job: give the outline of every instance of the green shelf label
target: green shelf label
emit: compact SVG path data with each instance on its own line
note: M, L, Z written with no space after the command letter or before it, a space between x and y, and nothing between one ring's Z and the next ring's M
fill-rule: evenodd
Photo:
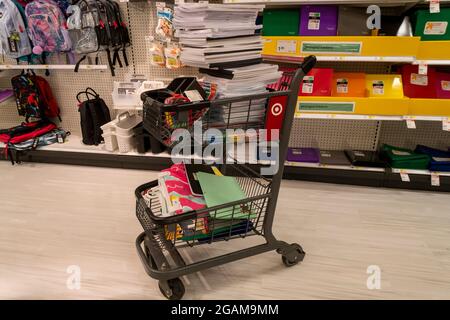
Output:
M354 112L355 104L354 102L298 102L298 111L303 112L345 112L352 113Z
M323 53L346 54L360 54L362 47L362 42L323 42L307 41L303 41L301 45L301 53Z

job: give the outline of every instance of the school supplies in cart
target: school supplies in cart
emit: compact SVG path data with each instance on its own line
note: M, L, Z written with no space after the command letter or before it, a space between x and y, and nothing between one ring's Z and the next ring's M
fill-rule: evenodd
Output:
M303 260L305 254L300 245L287 243L276 239L272 232L272 225L281 182L291 129L298 97L298 91L302 77L312 69L316 62L315 57L307 57L295 75L289 90L270 92L233 98L219 99L213 102L219 105L255 99L269 99L275 96L287 96L285 120L280 131L280 158L278 171L264 170L259 173L245 164L225 163L219 168L224 177L199 172L200 177L207 175L206 182L199 178L203 193L211 186L215 186L215 193L225 193L225 189L233 189L232 193L217 199L215 194L211 200L208 189L205 196L205 202L223 203L198 210L165 217L160 216L162 206L158 197L152 195L147 199L142 198L142 191L156 187L159 181L154 181L136 188L136 215L144 229L143 233L136 238L136 249L147 273L159 281L160 290L167 299L181 299L185 292L184 285L178 277L262 253L274 250L281 254L283 263L287 266L293 266ZM198 261L186 263L182 255L184 251L177 250L183 247L212 244L219 240L244 239L250 236L261 236L266 240L263 244ZM207 217L207 226L197 231L198 222ZM193 227L186 234L183 225L186 223ZM218 216L221 223L216 225ZM184 235L177 235L181 231Z

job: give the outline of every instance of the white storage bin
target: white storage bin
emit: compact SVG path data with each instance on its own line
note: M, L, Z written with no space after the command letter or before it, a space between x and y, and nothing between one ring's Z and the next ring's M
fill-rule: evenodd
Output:
M138 82L114 82L114 89L112 94L112 98L114 106L135 108L141 104L139 96L136 91L142 85Z
M132 133L128 135L122 135L118 133L116 134L118 147L120 153L127 153L131 151L135 148L136 144L135 137L133 133Z
M110 132L108 133L103 133L102 135L104 139L105 147L106 150L112 152L118 149L118 143L117 138L114 132Z
M136 114L132 114L132 116L129 112L126 112L119 114L116 119L115 128L116 133L121 135L123 136L127 136L132 133L133 128L137 126L138 124L142 122L142 118Z

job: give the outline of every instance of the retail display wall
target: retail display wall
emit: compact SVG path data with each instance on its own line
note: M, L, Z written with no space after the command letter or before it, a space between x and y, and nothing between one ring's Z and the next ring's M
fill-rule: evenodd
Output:
M147 74L151 80L161 80L167 82L180 75L198 75L197 69L189 67L173 70L151 66L145 39L154 29L156 24L156 14L155 3L141 2L121 2L120 6L128 24L132 42L132 46L127 49L130 64L128 68L117 68L116 76L112 77L108 70L85 69L76 73L71 70L52 70L48 80L61 107L62 127L72 133L67 143L46 148L30 153L28 160L53 161L67 163L85 163L97 165L112 165L117 161L119 167L141 167L157 169L169 161L166 154L156 156L152 154L141 155L135 152L127 154L109 153L101 146L95 147L82 145L77 104L75 97L78 92L90 87L94 88L105 100L112 111L112 115L116 114L111 97L113 82L123 80L127 73ZM329 150L355 149L375 151L384 143L412 148L419 143L438 148L444 149L450 146L450 132L442 130L447 117L412 117L408 114L394 117L358 115L326 114L298 114L291 134L290 147L313 147ZM332 68L338 71L355 72L363 72L367 74L384 74L391 73L393 68L403 63L423 63L410 56L400 57L372 56L362 57L323 57L319 57L318 67ZM368 182L366 175L372 175L371 169L350 167L330 168L323 166L313 168L299 164L289 170L291 177L304 178L303 174L309 170L312 172L308 180L376 185L383 186L388 172L384 171L378 174L376 183ZM0 105L0 128L6 128L16 125L24 119L18 116L14 101L10 99ZM0 74L0 87L8 87L12 76L18 74L21 70L3 70ZM284 57L269 57L266 54L267 62L278 63L283 66L296 66L296 61L288 63ZM446 183L448 178L444 173L441 188L433 186L432 190L447 190ZM428 64L444 65L450 63L441 58ZM407 128L407 121L415 123L416 129ZM422 188L431 187L430 182L426 180ZM106 57L102 56L101 61L106 65ZM401 181L397 173L393 179ZM59 63L56 58L48 63ZM404 183L401 187L414 187ZM86 161L87 154L91 161ZM338 169L340 174L334 175ZM398 10L392 9L384 9L389 11ZM412 2L403 8L408 8ZM77 162L76 157L82 157Z

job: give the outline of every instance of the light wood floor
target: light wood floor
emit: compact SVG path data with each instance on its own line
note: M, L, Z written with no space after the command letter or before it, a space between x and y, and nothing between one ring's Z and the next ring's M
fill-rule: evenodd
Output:
M275 234L282 240L300 243L308 254L302 264L288 269L283 266L279 255L272 252L185 277L187 299L337 299L450 299L450 195L444 194L390 190L300 182L284 181L282 187L275 224ZM134 250L134 241L141 228L135 216L133 191L137 186L155 178L155 172L56 165L28 164L13 167L7 162L0 160L0 299L162 299L156 281L146 275ZM212 246L202 246L183 252L193 259L240 248L258 240L254 237L246 241L239 240ZM381 290L369 290L366 285L367 269L371 264L381 267ZM81 290L69 290L66 286L68 275L66 271L69 265L78 265L81 269Z

